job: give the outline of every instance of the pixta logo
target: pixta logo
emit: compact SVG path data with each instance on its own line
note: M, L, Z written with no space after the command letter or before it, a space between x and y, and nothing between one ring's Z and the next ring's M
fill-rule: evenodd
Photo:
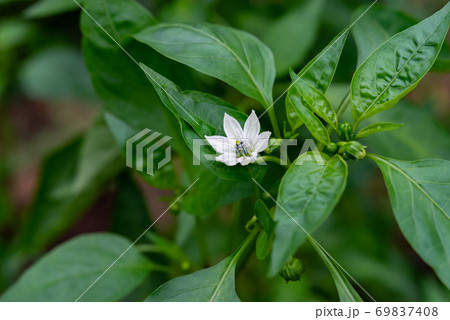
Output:
M153 131L149 129L144 129L126 141L126 166L141 172L145 172L149 175L153 175L155 164L159 170L171 160L171 147L167 144L171 137L161 135L161 133ZM167 145L165 149L161 149L165 145Z

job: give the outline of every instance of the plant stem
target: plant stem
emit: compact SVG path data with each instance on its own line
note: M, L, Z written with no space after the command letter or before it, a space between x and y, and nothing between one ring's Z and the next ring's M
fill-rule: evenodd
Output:
M239 258L245 250L253 240L256 236L261 230L261 227L257 226L254 227L254 228L241 245L233 255L233 260L238 260Z
M276 117L273 107L267 106L268 110L269 117L274 131L274 136L277 138L281 138L281 135Z
M269 162L273 162L285 167L289 167L290 163L289 159L287 159L288 163L289 164L283 165L285 164L281 164L281 160L275 156L265 155L266 156L262 156L258 159Z
M209 251L207 246L207 242L205 230L203 221L201 217L196 216L195 221L195 231L194 229L196 239L197 241L200 254L202 261L205 266L209 266Z

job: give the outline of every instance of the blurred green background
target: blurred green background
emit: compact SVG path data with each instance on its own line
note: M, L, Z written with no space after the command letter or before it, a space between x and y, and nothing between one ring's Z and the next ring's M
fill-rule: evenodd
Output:
M80 233L110 230L134 240L166 207L174 192L151 186L124 166L125 162L100 114L102 105L94 90L81 52L80 9L72 0L0 0L0 294L34 261L54 246ZM408 245L395 222L381 175L372 162L349 162L350 172L347 190L335 211L315 234L320 243L379 301L449 301L450 295L431 270ZM288 67L301 68L356 16L370 1L344 0L303 1L299 0L193 0L163 1L141 0L141 4L148 8L158 20L169 22L204 21L235 27L256 35L274 51L277 65L277 77L274 96L278 97L289 85ZM375 118L405 124L401 130L372 136L366 140L370 151L399 159L450 158L450 101L449 46L447 40L435 71L428 74L416 89L394 108ZM286 284L282 278L266 279L267 261L261 262L252 255L238 270L236 286L242 301L321 301L338 300L332 279L323 263L311 248L304 245L298 255L305 263L306 273L300 282ZM160 284L186 271L182 261L188 261L193 269L201 265L201 252L195 243L193 216L175 209L157 224L153 231L165 237L174 248L181 248L187 256L175 258L158 257L174 267L170 272L153 273L145 284L126 300L141 300ZM245 199L233 206L226 206L204 219L209 255L207 265L213 264L233 251L245 235L244 225L253 213L252 202ZM353 29L357 29L370 19L379 18L392 34L409 26L400 23L423 19L445 5L446 0L382 0ZM254 107L254 102L243 99L239 93L223 83L183 67L184 78L175 81L183 87L216 94L244 110ZM349 37L332 86L327 94L335 106L345 94L358 61L358 51L353 37ZM280 119L284 118L284 98L274 107ZM405 19L395 19L399 15Z

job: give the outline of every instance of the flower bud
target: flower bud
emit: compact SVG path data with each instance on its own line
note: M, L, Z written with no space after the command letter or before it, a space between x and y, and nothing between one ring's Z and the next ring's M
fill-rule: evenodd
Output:
M326 146L326 150L329 152L334 154L338 149L338 147L336 143L332 142L331 142Z
M285 279L287 283L290 281L299 281L301 278L305 270L303 264L299 259L295 258L291 258L290 260L283 268L280 272L280 275Z
M340 145L339 154L340 154L346 159L360 160L365 158L366 155L365 146L356 141L352 141L348 142L342 142L337 144Z
M354 138L353 129L353 125L349 122L346 121L339 124L339 135L342 140L349 141L353 139Z

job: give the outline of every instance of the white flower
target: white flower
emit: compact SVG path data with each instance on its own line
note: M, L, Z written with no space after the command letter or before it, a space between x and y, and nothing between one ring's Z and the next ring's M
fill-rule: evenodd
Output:
M260 133L260 123L254 111L253 111L246 121L243 130L237 120L225 113L223 126L227 137L219 136L205 136L206 139L215 150L220 155L216 157L216 161L222 162L229 166L233 166L239 163L244 166L256 161L259 152L261 152L267 148L271 132L267 131Z

